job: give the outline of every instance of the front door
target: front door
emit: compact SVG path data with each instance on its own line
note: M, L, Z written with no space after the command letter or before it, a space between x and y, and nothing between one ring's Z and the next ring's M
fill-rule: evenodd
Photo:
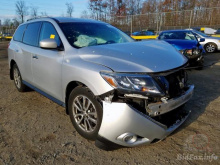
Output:
M32 64L32 66L34 82L34 86L35 86L44 92L55 98L59 100L62 100L62 87L61 83L62 83L61 75L62 63L63 59L64 51L60 51L56 49L43 49L39 47L37 52L36 50L34 55L33 53ZM41 40L48 39L52 39L56 40L58 46L62 45L60 38L52 23L48 22L43 22L39 38L39 43Z

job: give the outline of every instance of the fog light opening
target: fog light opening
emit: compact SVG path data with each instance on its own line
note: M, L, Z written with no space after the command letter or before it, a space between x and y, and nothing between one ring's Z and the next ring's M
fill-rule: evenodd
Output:
M124 142L131 144L137 141L137 136L135 135L127 135L123 138Z
M136 142L138 139L137 135L136 135L132 133L125 133L121 135L117 138L117 139L124 142L128 144L132 144Z
M127 143L130 144L131 144L137 141L137 136L132 134L125 134L122 140Z

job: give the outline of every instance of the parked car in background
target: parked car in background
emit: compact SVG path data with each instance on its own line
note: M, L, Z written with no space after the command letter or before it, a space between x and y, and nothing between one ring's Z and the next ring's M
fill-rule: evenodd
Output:
M156 34L152 31L140 31L132 33L133 36L149 36L154 35Z
M213 29L214 28L204 27L193 27L195 28L187 29L185 30L194 30L199 31L208 35L212 35L216 33L217 30Z
M216 34L220 34L220 28L214 33Z
M13 80L18 91L23 92L26 90L27 86L37 91L60 105L64 106L77 132L84 137L91 140L96 140L96 145L101 148L134 147L140 145L154 143L164 139L182 124L190 114L188 110L179 108L184 104L193 96L194 86L187 83L187 75L185 68L188 63L188 59L184 56L176 51L174 47L164 41L154 40L143 42L136 42L131 38L121 31L107 23L93 20L68 18L40 18L21 24L16 31L8 47L8 56L10 72L10 78Z
M220 28L214 33L216 34L220 34Z
M214 51L220 50L220 37L215 37L209 36L203 33L198 31L192 30L192 33L194 33L198 39L205 38L205 41L204 42L200 42L201 46L202 45L206 52L211 53L216 52Z
M196 37L190 30L169 30L167 31L163 31L159 34L158 38L159 40L163 40L174 46L177 50L188 58L191 66L197 66L202 67L204 62L204 58L203 55L205 52L203 48L200 44L199 41L203 43L205 39L202 38L198 39Z
M157 35L153 32L155 31L149 30L145 30L143 31L133 32L131 36L132 38L138 41L144 40L147 39L156 39L157 37Z
M2 36L5 37L9 37L13 35L10 33L3 33Z

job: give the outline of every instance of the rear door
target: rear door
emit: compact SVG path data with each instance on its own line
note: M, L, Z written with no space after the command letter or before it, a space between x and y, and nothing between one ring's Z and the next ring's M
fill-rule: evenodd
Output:
M38 48L38 39L41 22L33 22L35 23L30 23L28 24L24 33L23 39L23 43L19 43L20 45L18 50L16 50L19 55L20 53L19 59L17 60L16 58L16 61L19 61L18 63L19 67L23 80L27 81L27 82L32 84L33 83L32 64L32 60L33 56L32 55Z
M33 54L32 66L34 82L34 85L41 90L45 92L51 96L59 100L62 100L62 90L61 81L62 83L61 76L61 70L64 52L56 49L43 49L39 47L37 51ZM58 47L62 47L62 43L58 34L55 28L52 23L48 22L43 22L42 25L39 37L39 43L41 40L48 39L52 39L56 40Z
M16 31L14 35L12 41L11 39L10 45L8 49L8 58L10 63L12 59L16 61L18 67L22 75L22 79L23 77L23 73L22 68L23 64L22 55L23 57L22 52L22 45L23 47L22 41L23 35L26 28L26 24L22 25L20 25Z

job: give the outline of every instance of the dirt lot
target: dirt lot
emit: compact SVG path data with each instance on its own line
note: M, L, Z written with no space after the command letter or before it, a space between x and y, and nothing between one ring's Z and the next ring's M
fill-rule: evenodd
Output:
M109 152L103 151L95 147L94 142L85 140L76 132L71 123L69 118L64 109L36 92L19 93L16 89L13 83L9 78L9 72L7 58L7 42L0 42L0 164L59 164L132 164L210 164L219 164L220 142L220 122L219 124L220 112L220 53L209 54L205 57L206 65L211 65L202 70L189 70L189 75L190 83L194 83L196 87L194 96L187 104L185 108L189 109L193 112L184 124L170 136L163 141L152 145L133 148L125 148Z

